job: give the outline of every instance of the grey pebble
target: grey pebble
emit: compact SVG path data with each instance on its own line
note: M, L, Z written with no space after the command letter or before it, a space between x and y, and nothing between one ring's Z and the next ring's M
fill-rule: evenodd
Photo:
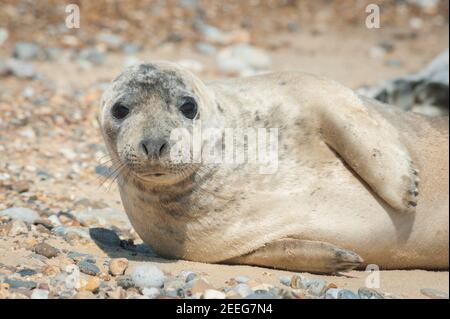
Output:
M37 287L37 283L33 281L28 281L6 278L3 283L7 283L10 287L10 289L17 289L22 288L29 289L33 289Z
M78 263L78 266L81 272L82 272L89 275L95 276L101 273L100 269L93 263L87 260L83 260Z
M24 268L26 269L23 269L17 272L21 277L25 277L30 276L37 274L37 271L33 269L28 268Z
M337 299L360 299L358 295L349 290L345 289L343 289L338 292Z
M314 279L316 280L312 280L308 281L307 286L307 290L310 294L314 296L318 296L322 295L325 291L327 287L326 281L321 279Z
M253 294L254 292L251 288L251 287L246 284L242 283L241 283L237 285L231 289L242 297L245 298Z
M290 286L291 284L292 277L290 276L283 276L279 277L279 279L280 283L286 286Z
M121 241L118 235L113 231L108 229L102 228L91 228L89 231L91 238L99 244L112 247L119 246L120 246L121 242Z
M247 283L250 279L249 277L245 276L238 276L234 277L234 278L237 283Z
M358 294L361 300L362 299L384 299L383 295L377 292L376 290L364 287L362 287L358 290Z
M13 57L14 57L20 60L32 60L38 58L41 53L42 55L42 51L40 47L34 43L28 42L17 42L14 48L13 53Z
M445 292L437 290L438 289L428 288L424 288L419 291L422 293L422 294L432 299L449 299L449 294Z
M132 272L131 276L135 285L141 288L152 288L150 287L160 288L164 286L165 278L164 274L158 267L150 265L140 265L136 266Z
M125 289L131 288L136 286L131 276L127 275L124 276L121 276L116 279L116 281L117 285Z
M40 218L39 214L35 211L31 209L22 207L12 207L7 209L0 211L0 216L8 216L12 218L13 219L18 220L29 223L33 223L38 219Z

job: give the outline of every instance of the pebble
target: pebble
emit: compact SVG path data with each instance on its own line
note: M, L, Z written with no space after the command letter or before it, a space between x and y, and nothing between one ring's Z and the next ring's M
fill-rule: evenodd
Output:
M279 279L280 283L286 286L290 286L291 285L292 277L290 276L283 276L279 277Z
M106 32L102 32L96 37L99 42L106 44L109 48L113 49L117 49L121 46L123 42L123 38L120 36L112 33Z
M98 266L93 263L92 263L87 260L83 260L78 263L78 266L81 272L92 276L96 276L100 274L101 272L101 271Z
M44 256L48 258L52 258L55 257L59 254L59 250L52 246L48 244L44 243L39 243L41 244L37 244L34 248L34 252L37 254Z
M2 46L7 40L9 36L9 34L8 30L4 28L0 28L0 46Z
M309 284L308 280L304 277L300 275L296 275L292 276L289 286L294 289L304 289L308 288Z
M251 287L247 285L245 283L241 283L237 285L231 289L242 297L245 298L250 295L254 293L254 292Z
M247 283L250 279L249 277L245 276L238 276L234 277L234 278L237 283Z
M335 288L328 288L324 296L325 299L338 299L339 291L340 293L341 289Z
M42 51L40 47L34 43L28 42L17 42L14 48L13 55L13 57L18 59L21 60L32 60L38 58L41 53L42 55Z
M116 282L118 286L123 288L124 289L128 289L136 286L131 276L127 275L124 276L118 277L116 280Z
M5 63L3 72L1 73L9 73L19 78L30 79L28 78L33 78L37 75L36 74L35 70L32 64L22 61L15 59L8 59Z
M5 280L4 278L4 283L8 284L10 289L17 289L19 288L32 289L36 288L37 284L36 282L32 281L27 281L14 279L10 278L6 278Z
M18 220L29 223L33 223L38 219L40 218L39 214L35 211L31 209L22 207L13 207L0 211L0 216L8 216L15 220Z
M419 291L422 293L422 294L432 299L449 299L449 294L445 292L431 288L424 288Z
M123 275L128 266L129 263L127 259L125 258L116 258L111 260L109 264L109 271L112 275L116 276Z
M203 299L224 299L226 298L226 294L223 292L213 289L208 289L204 292L203 297Z
M252 294L247 296L246 299L276 299L279 297L267 291L258 291Z
M197 278L197 274L191 271L182 271L180 275L181 278L184 279L185 282L189 282Z
M124 299L128 296L127 295L126 291L120 286L115 289L111 291L107 291L106 294L109 298L114 299Z
M100 287L100 282L101 284L100 278L96 277L90 277L88 281L84 286L80 288L80 291L87 291L94 292L94 293L98 291Z
M358 294L361 300L362 299L384 299L384 296L378 292L376 290L364 287L362 287L358 290Z
M134 283L137 287L144 288L152 288L150 287L160 288L164 286L165 278L164 274L158 267L151 265L140 265L135 267L131 274Z
M351 291L346 289L343 289L338 292L337 299L360 299L358 295Z
M88 231L92 239L96 242L101 245L112 247L120 246L121 241L119 236L113 231L108 229L102 228L92 228Z
M161 293L159 289L154 287L150 287L152 288L143 288L142 290L142 294L145 296L149 297L151 299L156 299L159 295L160 297Z
M23 277L32 276L38 273L37 272L37 271L33 269L32 269L27 268L23 269L17 272L19 275Z
M28 233L28 228L26 224L23 221L19 220L13 220L13 221L10 225L9 231L8 234L10 236L15 236Z
M219 69L227 73L237 73L243 76L253 74L257 71L266 70L270 68L271 64L271 57L261 49L250 46L247 44L237 44L223 49L217 54L216 61Z
M195 47L196 51L197 51L202 54L211 56L216 54L217 50L216 47L208 43L202 42L198 42L200 43L196 43Z
M31 295L31 299L48 299L49 295L49 291L41 289L34 289Z
M308 281L307 286L307 292L314 296L318 296L322 295L325 291L327 287L325 280L319 279L314 279L316 280L312 280Z

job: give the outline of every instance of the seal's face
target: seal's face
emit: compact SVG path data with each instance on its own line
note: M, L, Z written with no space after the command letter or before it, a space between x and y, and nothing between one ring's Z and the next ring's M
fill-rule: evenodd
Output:
M115 79L104 95L102 101L101 127L109 153L114 161L119 163L118 166L140 179L161 182L166 182L186 176L188 171L192 171L193 166L188 164L176 164L171 161L170 154L171 141L170 136L173 129L180 128L192 129L193 123L200 115L202 100L197 81L191 74L170 64L139 64L126 69L120 76Z

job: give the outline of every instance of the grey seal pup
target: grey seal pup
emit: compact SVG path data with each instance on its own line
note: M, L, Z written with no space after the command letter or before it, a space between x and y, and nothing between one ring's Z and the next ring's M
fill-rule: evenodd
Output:
M118 184L123 205L134 228L144 241L163 257L211 263L247 264L296 271L327 273L345 271L374 263L383 269L448 269L449 190L448 171L448 118L433 119L400 110L361 96L334 81L308 74L292 72L270 74L205 83L184 68L168 62L155 62L131 66L113 81L102 97L100 123L106 146L118 172ZM170 137L174 129L182 128L191 133L199 121L203 125L223 132L226 128L254 127L259 128L278 128L278 168L273 174L259 174L247 169L247 163L212 164L199 162L175 163L171 155L172 141ZM220 148L220 140L207 141Z

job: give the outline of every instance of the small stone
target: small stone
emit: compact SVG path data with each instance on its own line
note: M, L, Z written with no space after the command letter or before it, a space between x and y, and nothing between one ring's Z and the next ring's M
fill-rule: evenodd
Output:
M246 299L277 299L277 296L271 293L272 292L264 291L258 291L252 294L247 296Z
M132 288L136 285L131 277L131 276L126 275L124 276L118 277L116 280L117 285L123 288L123 289L127 289Z
M203 295L203 299L225 299L226 297L225 293L222 292L214 289L207 289L204 293Z
M211 289L213 288L205 279L201 278L197 279L195 279L189 282L187 286L189 287L187 287L194 296L201 296L207 289Z
M96 276L100 274L101 272L101 271L98 266L93 263L92 263L87 260L83 260L78 263L78 266L81 272L92 276Z
M441 291L431 288L424 288L419 291L422 293L422 294L432 299L449 299L449 294L445 292Z
M291 276L281 276L279 279L280 283L286 286L291 286L292 278Z
M50 277L52 277L60 273L60 268L54 265L48 265L44 267L43 267L41 271L43 275Z
M31 295L31 299L48 299L49 295L49 291L48 290L38 289L34 289Z
M236 285L232 290L242 297L245 298L250 295L254 293L254 292L251 287L243 283L239 283L241 284Z
M10 289L20 289L18 288L32 289L36 288L37 284L37 283L33 281L15 280L17 279L6 278L4 281L4 283L8 284Z
M89 231L91 238L99 244L111 247L120 246L121 241L119 237L114 231L103 228L91 228Z
M217 55L216 59L219 69L227 73L237 73L241 75L253 74L257 71L266 70L271 66L271 58L266 52L261 49L250 46L250 45L241 43L222 49Z
M19 220L13 220L13 221L10 225L8 235L11 236L17 236L23 234L27 234L28 232L28 228L26 224L23 221Z
M35 70L32 64L24 62L19 60L14 59L10 59L6 61L5 66L7 73L12 74L17 77L20 78L33 78L37 75L36 74Z
M308 281L307 286L307 290L310 294L314 296L318 296L322 295L327 287L325 280L320 279L316 279L314 280Z
M128 296L127 295L126 291L120 286L115 289L111 291L107 291L106 294L108 298L113 299L124 299Z
M13 53L13 57L14 57L20 60L32 60L37 58L42 52L39 46L34 43L26 42L17 42L14 49Z
M48 244L44 243L40 243L34 247L34 252L37 254L44 256L48 258L52 258L57 256L59 254L59 250L52 246Z
M109 272L114 276L116 276L123 275L128 266L129 261L125 258L114 258L116 259L112 259L109 264Z
M37 272L37 271L32 269L26 268L24 269L23 269L17 272L19 275L23 277L32 276L38 273Z
M0 212L0 216L8 216L12 218L14 220L18 220L32 224L33 223L38 219L40 218L39 214L35 211L31 209L22 207L12 207L1 211Z
M0 28L0 46L2 46L7 40L9 36L9 32L8 30L4 28Z
M152 288L150 287L160 288L164 286L165 276L161 270L155 266L149 265L142 265L135 267L131 275L132 278L135 285L141 288Z
M67 257L73 260L77 263L86 258L90 258L93 256L86 254L73 251L72 251L67 254Z
M84 291L97 292L100 287L100 279L97 277L90 277L88 281L84 286L80 288L80 291Z
M308 285L308 282L306 278L300 275L295 275L291 277L290 287L294 289L306 289Z
M334 288L328 288L325 294L325 299L338 299L338 295L341 290L342 289Z
M195 45L195 49L200 53L206 55L214 55L217 51L217 49L212 45L208 43L204 42L200 42Z
M358 294L361 300L362 299L384 299L384 296L378 292L376 290L364 287L362 287L358 290Z
M13 190L14 190L19 193L23 193L29 191L30 187L30 183L28 181L22 180L17 182L12 185ZM32 139L35 135L34 134L34 132L31 128L30 132L32 132ZM21 134L22 136L30 138L28 137L30 136L25 136ZM23 133L24 131L20 132Z
M337 299L360 299L358 295L357 295L351 291L346 289L343 289L338 292L338 293Z
M234 278L237 283L247 283L250 279L249 277L245 276L238 276L234 277Z
M149 297L151 299L156 299L159 295L160 297L161 293L159 289L154 287L150 287L152 288L143 288L142 290L142 294L145 296Z

